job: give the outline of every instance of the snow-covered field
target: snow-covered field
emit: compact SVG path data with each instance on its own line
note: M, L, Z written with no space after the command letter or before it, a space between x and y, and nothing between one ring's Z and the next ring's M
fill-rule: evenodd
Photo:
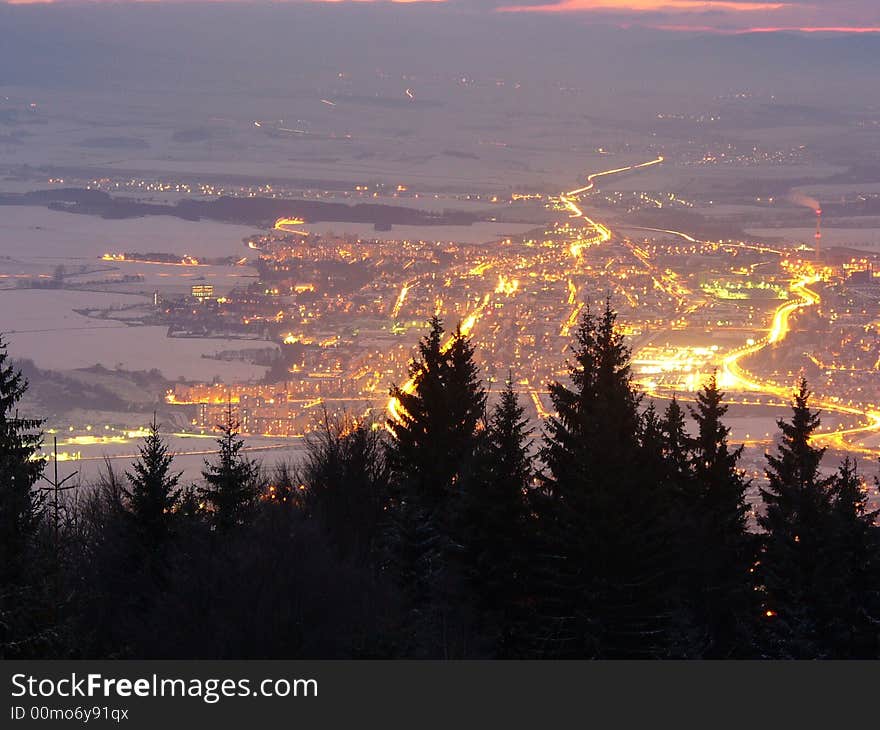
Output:
M130 326L114 321L86 317L74 311L81 308L130 306L148 301L143 296L62 290L29 290L0 290L0 329L13 357L31 359L41 369L66 370L100 365L134 371L157 369L169 380L180 378L208 381L218 378L226 382L257 379L263 375L264 368L240 362L226 362L203 358L202 355L243 346L241 340L167 338L165 326Z
M63 260L76 260L81 263L96 260L105 252L157 252L217 257L244 255L246 251L241 239L256 232L250 227L205 221L195 222L164 216L154 216L124 220L107 220L88 215L59 212L36 206L5 206L0 209L0 274L9 266L1 257L35 263L57 263Z

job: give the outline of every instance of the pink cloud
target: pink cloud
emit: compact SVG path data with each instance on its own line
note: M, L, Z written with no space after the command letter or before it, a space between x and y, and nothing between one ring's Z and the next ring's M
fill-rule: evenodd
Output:
M177 2L216 3L231 3L242 2L242 0L0 0L0 4L15 5L68 5L151 4L173 4ZM371 3L376 4L390 3L397 4L434 4L447 2L447 0L262 0L263 4L270 4L274 3L281 4L291 3L314 4L329 4L340 5L352 3L363 4Z
M543 5L518 5L502 6L497 9L502 12L536 12L557 13L591 11L617 11L623 13L642 13L672 11L677 12L705 12L709 11L742 12L771 11L780 10L791 6L787 3L775 2L737 2L733 0L559 0L559 2Z
M880 27L876 26L819 26L811 27L781 26L779 27L757 27L740 29L736 33L763 33L786 32L821 33L855 33L859 34L874 33L880 33Z

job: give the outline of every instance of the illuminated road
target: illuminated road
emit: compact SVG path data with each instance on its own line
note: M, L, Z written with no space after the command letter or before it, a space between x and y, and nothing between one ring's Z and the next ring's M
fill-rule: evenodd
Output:
M791 284L790 291L800 297L800 301L790 301L780 305L774 313L769 331L766 336L728 354L722 362L721 384L726 388L737 388L742 390L759 392L789 398L791 389L782 388L767 382L760 382L744 370L740 363L742 359L757 353L770 344L776 344L785 338L790 330L789 319L794 312L802 308L818 304L820 300L819 295L807 288L807 284L815 284L819 277L803 278Z
M720 241L716 242L701 240L681 231L640 226L623 225L620 227L629 230L636 230L663 233L681 238L692 243L716 245L721 248L734 248L751 250L763 253L771 253L779 255L784 255L784 251L764 245L753 244L749 244L742 242L724 242Z
M724 388L732 388L774 396L790 402L792 391L790 387L784 387L758 379L743 368L741 361L770 345L783 341L790 331L790 317L797 311L821 303L820 295L808 287L820 281L818 276L803 278L792 283L789 290L800 299L782 304L776 309L769 329L765 337L730 353L723 359L720 383ZM867 449L854 442L854 438L880 433L880 411L844 405L828 398L814 395L811 401L812 406L821 410L856 417L861 421L859 425L830 432L816 434L813 439L816 443L848 451L875 454L878 449Z
M759 352L766 347L783 341L790 332L790 319L793 314L807 307L818 305L821 300L820 295L808 287L820 281L817 275L793 281L790 285L790 291L799 299L783 303L775 311L766 335L730 353L722 360L719 383L723 388L744 391L777 398L786 404L791 402L792 389L759 379L743 367L742 361ZM816 443L847 451L876 455L880 449L869 449L858 444L856 439L880 433L880 410L873 408L866 409L842 404L835 400L813 394L811 404L820 410L855 417L860 421L859 425L830 432L816 434L813 439ZM752 250L762 253L770 253L782 256L784 251L763 245L738 242L717 242L718 246ZM681 231L635 226L624 226L629 229L657 232L679 237L691 243L708 243ZM648 263L645 256L643 263Z
M799 310L820 304L820 295L808 287L819 282L819 275L794 280L790 285L790 292L798 298L784 303L775 310L767 335L757 340L750 340L745 346L731 352L722 360L719 383L723 388L753 393L776 398L785 403L790 403L793 390L758 378L743 367L742 361L756 354L768 346L782 342L790 332L790 317ZM874 455L880 452L878 448L871 449L859 445L858 439L871 435L880 434L880 411L872 407L867 409L842 404L836 400L814 394L811 401L812 406L826 412L835 413L858 419L859 425L814 435L816 443L837 449ZM718 241L718 246L753 250L762 253L770 253L782 256L784 251L762 245L737 242L722 243ZM679 237L691 243L708 243L681 231L634 226L624 226L629 229L650 231ZM647 255L641 256L637 247L631 246L635 254L648 266ZM686 291L672 289L669 293L682 298ZM650 389L648 395L659 395Z
M101 256L101 260L111 262L117 262L136 263L140 265L172 266L193 267L205 267L209 265L202 263L196 258L185 254L179 262L154 260L150 260L138 258L127 258L125 253L106 253Z
M396 319L411 287L410 283L403 284L403 286L391 312L391 318Z
M308 231L301 230L295 226L302 226L305 222L302 218L289 218L284 217L277 219L274 225L274 230L282 231L288 233L299 235L304 237L309 235Z
M592 191L595 187L595 180L602 177L650 167L664 162L664 156L660 156L655 159L647 162L590 174L587 179L587 185L559 195L559 200L570 212L570 218L582 219L586 224L594 230L595 235L583 240L571 244L570 251L573 256L577 257L584 248L595 243L603 243L609 241L612 236L611 230L604 225L592 219L585 214L578 204L580 195Z
M589 175L587 179L587 185L568 192L565 195L570 197L579 195L593 190L595 186L595 181L597 178L649 167L660 164L665 160L662 154L655 159L647 162L600 172Z

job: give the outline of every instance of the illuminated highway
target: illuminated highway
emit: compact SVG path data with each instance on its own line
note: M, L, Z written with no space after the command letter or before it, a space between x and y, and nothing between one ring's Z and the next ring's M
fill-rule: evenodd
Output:
M821 281L818 274L793 280L790 285L790 292L798 298L781 304L775 311L765 337L755 340L749 340L746 345L731 352L722 359L719 380L720 387L730 390L749 392L779 399L782 403L790 403L793 388L780 386L758 378L743 367L743 361L767 347L782 342L791 331L790 319L793 314L805 308L817 305L821 302L820 295L808 287ZM842 404L836 400L814 394L811 401L812 406L820 410L858 418L858 425L846 428L840 427L835 431L816 434L814 438L816 443L843 450L874 455L880 452L880 448L868 449L858 443L859 438L880 433L880 411L872 407L866 409ZM758 244L748 244L741 242L718 242L718 246L752 250L762 253L770 253L782 256L785 251ZM706 243L684 232L671 230L626 225L626 228L663 233L681 238L689 243ZM646 253L634 246L630 246L646 266L651 266ZM682 301L689 292L683 289L668 291ZM646 390L652 395L657 395L653 387Z
M742 242L724 241L718 241L713 243L720 248L736 248L755 251L763 253L771 253L779 255L784 255L784 251L764 245L753 244L749 244ZM640 226L624 225L620 227L629 230L636 230L663 233L681 238L691 243L705 244L710 242L698 239L684 232L673 230Z
M305 237L309 235L308 231L302 230L296 227L302 225L306 222L300 218L289 218L284 217L277 219L274 225L274 230L291 233Z
M633 170L645 168L660 164L665 160L662 155L651 161L638 164L595 173L588 176L586 185L568 192L565 195L569 197L576 196L593 190L595 186L595 181L597 178L627 172Z
M401 308L411 287L409 282L402 287L399 295L391 312L391 318L394 319L398 317Z
M744 370L740 363L742 359L755 354L770 344L776 344L785 338L790 330L789 319L794 312L802 308L818 304L820 300L819 295L807 288L807 284L815 284L818 280L818 276L799 280L791 284L790 291L799 296L801 300L787 302L779 306L774 313L769 330L766 336L732 352L723 359L720 382L724 388L736 388L741 390L761 392L788 398L790 394L790 389L782 388L766 382L760 382Z
M604 225L592 219L585 214L578 204L580 195L592 191L595 187L595 180L602 177L650 167L661 163L665 160L662 155L655 159L647 162L590 174L587 179L587 185L559 195L559 201L570 211L570 218L582 219L585 223L595 231L595 235L587 239L577 241L570 246L570 252L576 258L585 247L598 243L604 243L610 240L612 236L610 229Z
M722 361L722 372L718 382L722 387L759 393L791 401L792 387L784 387L758 379L743 368L741 361L757 353L769 345L783 341L790 331L790 316L799 310L820 304L821 297L808 286L819 282L818 275L795 280L789 290L800 299L782 304L776 309L766 336L728 354ZM880 432L880 411L844 405L829 398L814 395L811 401L812 406L821 410L856 417L862 422L858 425L829 432L817 434L813 437L816 443L844 450L872 454L876 453L878 449L867 449L854 442L853 437L862 437Z

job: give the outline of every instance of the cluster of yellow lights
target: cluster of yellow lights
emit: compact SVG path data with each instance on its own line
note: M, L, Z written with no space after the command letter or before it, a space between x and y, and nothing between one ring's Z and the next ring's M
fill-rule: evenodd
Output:
M186 266L199 266L203 265L197 258L189 255L184 255L179 262L153 261L137 260L137 263L147 264ZM123 253L113 253L109 252L103 254L101 259L105 261L121 262L132 261Z
M570 218L580 218L593 232L592 236L580 237L570 245L569 250L573 257L578 257L583 250L589 246L611 241L612 233L610 229L586 216L583 211L577 204L577 196L594 188L596 178L604 176L659 164L665 159L661 156L648 162L592 174L588 177L586 186L559 195L558 201L570 212ZM487 294L478 308L461 323L460 329L463 334L470 334L482 311L489 301L491 295ZM516 279L511 280L501 275L494 293L510 295L517 291L519 283ZM388 402L387 410L391 420L400 421L402 406L397 398L391 397ZM575 306L562 329L562 334L567 335L576 322L583 305ZM468 274L481 277L493 264L489 262L484 262L472 268ZM577 288L573 283L569 280L569 304L576 305ZM403 393L410 394L415 391L415 382L411 379L400 388ZM533 393L536 409L543 418L547 413L541 404L537 394ZM402 304L407 286L398 298L398 303ZM452 342L451 337L443 347L444 352ZM438 313L441 305L438 301Z
M469 275L476 276L481 276L489 269L494 265L490 262L483 262L474 267L469 271Z
M174 405L196 405L200 404L219 405L236 404L240 402L240 396L230 391L217 394L211 397L201 398L191 400L183 399L179 399L172 389L166 393L165 399L166 403Z
M283 340L283 344L289 345L298 344L314 344L314 338L299 334L288 333Z
M510 296L519 290L519 283L518 279L509 279L503 275L499 275L497 284L495 290L495 294L504 294Z

